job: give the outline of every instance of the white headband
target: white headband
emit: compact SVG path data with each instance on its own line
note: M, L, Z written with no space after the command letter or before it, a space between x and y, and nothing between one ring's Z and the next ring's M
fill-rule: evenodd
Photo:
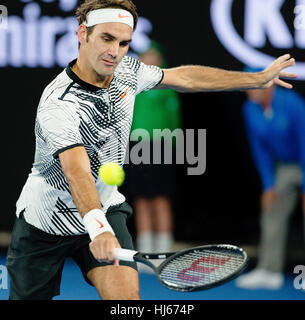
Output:
M131 13L128 11L120 9L111 9L108 8L104 9L100 9L94 10L88 13L87 18L87 22L83 24L87 27L91 27L94 26L98 24L114 22L119 23L123 23L129 25L133 30L134 28L134 19Z

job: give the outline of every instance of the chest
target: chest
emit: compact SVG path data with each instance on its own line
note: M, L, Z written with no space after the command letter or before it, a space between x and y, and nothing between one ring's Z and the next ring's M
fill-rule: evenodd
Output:
M96 92L89 92L78 90L73 94L79 108L80 130L84 143L91 145L105 143L114 137L120 140L129 136L133 115L135 96L132 89L127 86L114 86L108 90L103 89Z

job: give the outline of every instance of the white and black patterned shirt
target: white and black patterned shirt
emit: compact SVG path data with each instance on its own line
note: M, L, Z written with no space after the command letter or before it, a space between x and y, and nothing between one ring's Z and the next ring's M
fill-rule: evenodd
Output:
M66 236L83 234L87 233L81 217L74 203L70 192L68 183L63 172L58 155L65 150L78 146L84 146L90 159L91 169L102 204L104 212L111 206L123 203L125 198L116 187L106 185L98 178L98 170L102 163L113 162L123 166L127 149L133 116L135 98L137 94L152 89L163 80L163 71L157 67L148 66L133 58L126 56L117 67L109 89L98 88L83 81L76 76L71 69L75 60L47 86L42 95L38 108L35 126L36 144L35 160L30 174L17 202L17 217L23 209L25 220L30 224L50 234Z

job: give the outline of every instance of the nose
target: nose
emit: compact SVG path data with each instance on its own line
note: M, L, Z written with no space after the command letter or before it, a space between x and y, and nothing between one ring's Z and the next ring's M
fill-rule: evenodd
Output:
M119 54L119 44L117 43L113 43L110 47L108 51L109 55L110 55L114 58L117 58Z

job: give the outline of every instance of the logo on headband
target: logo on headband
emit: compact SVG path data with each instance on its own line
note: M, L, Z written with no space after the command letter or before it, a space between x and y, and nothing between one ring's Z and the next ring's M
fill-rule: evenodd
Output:
M118 17L122 19L123 18L130 18L130 16L123 15L122 16L120 12L118 15Z

